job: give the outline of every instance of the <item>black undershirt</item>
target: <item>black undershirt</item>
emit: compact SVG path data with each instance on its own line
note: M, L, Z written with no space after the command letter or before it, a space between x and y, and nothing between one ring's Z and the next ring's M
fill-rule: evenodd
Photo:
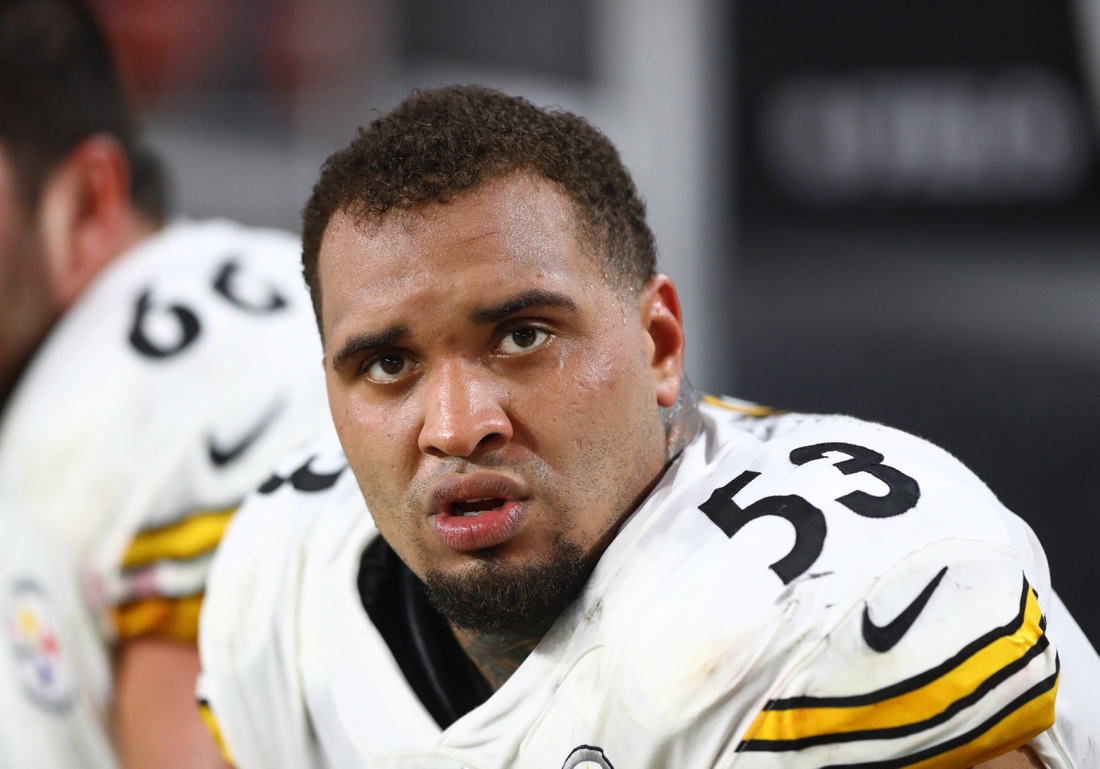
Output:
M430 604L425 594L423 584L399 558L382 538L378 537L363 553L357 578L358 590L363 607L389 648L411 688L439 726L444 729L488 699L494 690L459 644L447 622Z

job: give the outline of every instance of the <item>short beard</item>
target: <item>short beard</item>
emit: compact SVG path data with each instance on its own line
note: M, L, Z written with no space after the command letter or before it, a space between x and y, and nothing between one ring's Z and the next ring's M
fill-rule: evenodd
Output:
M540 637L545 634L569 604L579 596L591 571L581 547L558 537L551 547L548 558L539 563L511 564L489 552L472 570L459 574L449 574L432 570L426 574L425 584L428 600L452 625L476 634L518 638Z

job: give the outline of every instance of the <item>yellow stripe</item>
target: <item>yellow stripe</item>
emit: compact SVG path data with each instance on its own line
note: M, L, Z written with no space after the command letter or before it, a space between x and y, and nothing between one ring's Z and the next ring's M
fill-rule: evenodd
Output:
M226 762L233 765L234 763L224 739L219 725L216 718L209 706L205 703L199 702L198 707L201 718L210 732Z
M123 558L122 567L128 569L146 565L163 559L185 560L199 556L215 548L224 534L236 507L226 509L201 512L181 522L161 528L140 532L132 541Z
M203 594L175 599L156 597L124 604L115 608L114 619L118 639L123 641L142 636L155 636L192 644L197 644L199 615L201 610Z
M908 769L956 769L961 766L974 766L1009 752L1023 745L1053 725L1055 720L1054 706L1058 687L1057 682L1052 689L1023 705L990 729L975 739L955 749L911 765Z
M707 404L746 415L752 417L762 417L779 415L786 412L774 410L766 406L758 405L747 405L733 404L725 401L718 397L709 394L702 396L701 400Z
M1031 649L1043 634L1040 624L1042 615L1033 590L1029 590L1024 621L1016 634L998 639L976 652L958 666L922 687L873 704L848 707L814 707L784 710L765 710L757 717L746 739L755 740L786 741L839 733L892 728L920 722L940 714L952 703L972 693L991 676L1022 657Z

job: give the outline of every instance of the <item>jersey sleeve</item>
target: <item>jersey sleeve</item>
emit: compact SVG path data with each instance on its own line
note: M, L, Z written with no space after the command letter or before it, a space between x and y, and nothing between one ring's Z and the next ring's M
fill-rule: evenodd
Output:
M289 457L242 505L215 557L201 619L199 644L202 666L199 708L208 724L216 724L215 734L239 769L321 767L298 671L298 595L304 538L327 505L359 491L333 435Z
M156 525L139 530L128 545L119 564L117 590L111 597L111 613L116 639L123 641L141 636L156 636L189 643L197 643L198 620L211 558L237 508L233 506L223 509L195 511L182 520L162 526Z
M1024 744L1053 726L1060 665L1036 591L1026 577L1012 548L954 541L918 550L878 580L826 635L799 658L779 680L737 748L732 765L740 768L909 767L944 769L973 766Z

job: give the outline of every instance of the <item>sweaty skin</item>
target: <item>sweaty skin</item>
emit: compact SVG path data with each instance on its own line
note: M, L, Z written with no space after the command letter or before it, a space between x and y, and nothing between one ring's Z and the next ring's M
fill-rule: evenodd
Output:
M594 562L620 522L664 469L666 442L658 406L673 406L679 389L683 341L675 289L665 276L656 276L640 291L611 284L589 242L579 236L571 201L548 181L520 174L489 181L445 205L432 204L363 224L339 212L326 230L320 257L326 368L333 416L348 458L383 536L417 575L424 579L429 570L476 574L487 557L520 567L543 561L556 535L577 544ZM497 507L476 517L462 515L468 499Z

